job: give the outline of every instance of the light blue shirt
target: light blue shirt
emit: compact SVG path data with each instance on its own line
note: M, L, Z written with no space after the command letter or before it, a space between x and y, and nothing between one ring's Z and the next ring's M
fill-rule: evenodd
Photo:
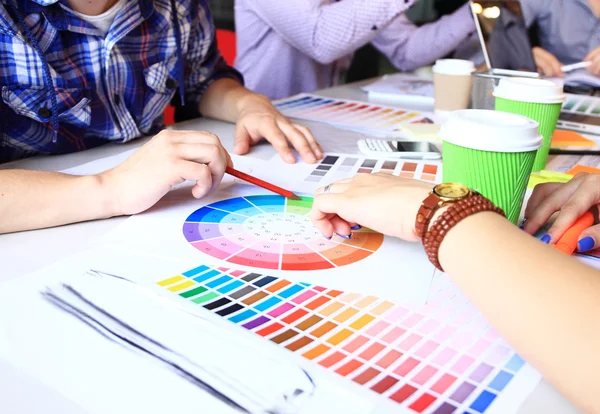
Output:
M531 26L536 21L540 31L540 46L557 57L562 64L570 64L582 61L588 53L600 46L600 19L595 16L588 0L521 0L523 11L527 26Z
M468 4L435 22L418 27L410 22L402 13L412 5L413 0L235 0L235 18L237 37L237 56L235 67L243 74L247 87L272 99L278 99L303 92L310 92L335 85L349 65L355 50L370 42L389 58L398 69L411 70L430 63L454 50L476 28Z

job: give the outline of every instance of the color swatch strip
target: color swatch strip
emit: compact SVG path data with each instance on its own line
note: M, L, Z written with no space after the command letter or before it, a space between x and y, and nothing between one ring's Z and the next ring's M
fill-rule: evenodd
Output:
M371 296L344 292L306 283L297 283L263 274L203 265L158 282L158 285L185 300L190 301L311 361L418 413L446 414L455 412L484 413L504 394L508 394L507 385L522 373L525 363L489 326L472 304L447 279L437 278L429 301L426 306L399 305Z
M322 122L352 129L371 130L389 132L398 132L398 125L409 123L434 123L431 119L417 112L386 106L357 101L343 100L328 98L307 94L301 94L276 102L275 105L285 116L318 122Z
M600 98L596 97L582 95L566 94L567 99L562 108L560 119L564 121L580 122L589 123L600 127Z
M303 197L299 200L293 200L277 195L255 195L227 199L210 204L195 211L186 220L183 227L183 235L193 247L210 256L232 263L262 269L304 271L330 269L355 263L368 257L380 248L385 236L366 229L355 231L350 241L337 236L331 240L326 240L314 227L306 215L310 212L313 199L309 197Z
M431 182L441 182L441 164L428 162L416 161L370 159L359 156L352 156L337 154L325 154L324 157L314 169L305 179L305 181L319 183L323 181L330 182L353 176L357 174L386 173L405 178L416 179Z

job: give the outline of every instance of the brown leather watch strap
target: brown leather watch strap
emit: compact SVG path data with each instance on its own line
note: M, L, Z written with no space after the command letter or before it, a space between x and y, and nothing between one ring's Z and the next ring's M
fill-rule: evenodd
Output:
M452 228L462 220L467 217L480 212L487 211L494 212L505 216L504 212L493 204L490 200L480 195L475 195L463 199L453 204L432 224L424 235L422 240L424 248L429 259L435 267L442 271L443 270L439 262L438 254L440 246L446 235Z

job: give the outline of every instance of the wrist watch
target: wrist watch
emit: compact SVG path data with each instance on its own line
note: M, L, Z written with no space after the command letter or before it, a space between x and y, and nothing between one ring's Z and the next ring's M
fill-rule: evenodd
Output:
M459 183L444 183L435 186L428 196L423 202L418 212L416 219L415 230L418 237L422 238L427 231L432 218L438 209L444 206L457 203L458 201L480 194Z
M504 212L488 199L476 192L461 184L455 183L444 183L436 186L424 201L418 212L416 220L415 231L422 241L425 252L433 265L438 269L443 271L438 255L441 244L448 232L464 219L472 215L482 212L493 212L504 216ZM449 204L448 209L439 216L434 223L430 225L430 221L438 209Z

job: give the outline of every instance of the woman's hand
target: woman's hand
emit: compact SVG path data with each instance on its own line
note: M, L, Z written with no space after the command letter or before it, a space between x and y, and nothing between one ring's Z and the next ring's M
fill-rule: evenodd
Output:
M315 197L310 217L314 225L328 238L335 233L343 237L348 237L356 226L364 226L376 231L410 241L416 241L415 222L418 211L423 201L432 189L431 184L424 183L419 181L401 178L382 173L376 174L359 174L351 178L338 181L330 185L328 194L324 194L324 188L319 189Z
M542 240L547 243L556 242L575 221L593 206L600 204L600 174L594 174L580 173L567 183L544 183L536 186L526 208L525 214L526 222L523 229L532 234L547 222L554 213L559 212L556 220ZM600 225L596 225L584 231L579 238L578 248L580 252L588 251L600 245Z

